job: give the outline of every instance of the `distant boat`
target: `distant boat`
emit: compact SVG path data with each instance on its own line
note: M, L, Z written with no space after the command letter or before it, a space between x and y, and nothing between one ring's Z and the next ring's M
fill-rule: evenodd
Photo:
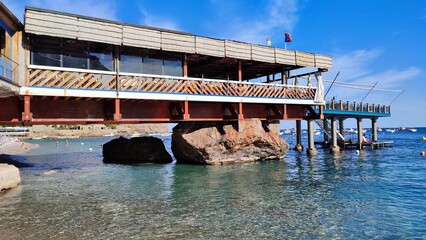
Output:
M408 130L412 132L417 132L417 129L413 128L409 128Z
M29 134L30 132L28 128L24 127L0 127L0 136L25 136Z
M346 129L345 131L351 133L356 131L352 128L348 128L350 129Z
M280 134L281 135L286 134L290 134L291 132L291 130L287 129L285 129L281 131Z
M422 136L422 140L426 140L426 137L424 136Z
M321 131L319 130L315 130L314 133L314 135L320 135L321 133Z
M386 129L386 132L393 133L397 130L395 129Z
M380 128L377 128L377 131L382 132L383 131L382 128L378 127Z

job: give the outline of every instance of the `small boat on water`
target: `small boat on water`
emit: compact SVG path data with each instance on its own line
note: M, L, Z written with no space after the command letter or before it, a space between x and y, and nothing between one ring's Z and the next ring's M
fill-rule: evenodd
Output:
M285 129L281 131L280 130L280 135L286 134L290 134L291 132L291 130L289 129Z
M413 128L409 128L408 131L415 132L417 132L417 129Z
M351 133L352 133L356 131L352 128L348 128L350 129L346 129L345 131Z
M315 130L314 133L314 135L320 135L321 133L321 131L319 130Z
M424 136L422 136L422 140L426 140L426 137Z
M386 132L393 133L397 130L395 129L386 129Z

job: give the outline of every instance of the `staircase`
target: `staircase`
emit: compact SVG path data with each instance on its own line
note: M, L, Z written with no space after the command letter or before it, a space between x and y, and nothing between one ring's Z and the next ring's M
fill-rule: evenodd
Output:
M327 132L324 126L323 121L324 120L319 119L315 119L316 124L320 127L329 138L330 139L332 138L331 129L331 120L327 119L326 122L328 130ZM344 141L345 140L344 136L339 132L341 131L336 131L337 135L340 139Z

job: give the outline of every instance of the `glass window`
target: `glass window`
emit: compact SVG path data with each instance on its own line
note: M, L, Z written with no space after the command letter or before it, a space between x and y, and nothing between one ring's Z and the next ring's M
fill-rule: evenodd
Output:
M91 52L90 54L89 52L89 69L98 70L109 71L113 71L113 58L111 52L110 54L98 53Z
M62 67L74 68L87 69L88 65L87 58L87 53L68 52L64 52L63 57L63 63Z
M141 56L127 55L121 55L120 62L120 72L138 73L142 73L142 58Z
M87 69L88 67L88 60L87 45L83 42L77 42L73 40L65 40L63 43L63 48L62 46L63 52L62 67L74 68Z
M52 66L61 67L61 44L60 39L56 39L48 37L35 37L31 39L31 64L38 65Z
M114 70L113 65L113 60L112 49L110 46L102 44L93 44L90 46L89 59L89 69L98 70L108 71L112 71Z
M52 50L42 49L32 50L32 64L36 65L53 66L60 67L61 65L61 58L60 53L56 52Z
M164 60L163 73L164 75L175 76L183 76L182 63L180 60L174 60L166 59Z
M152 74L161 75L162 73L163 60L162 59L146 57L143 60L143 73L148 74Z

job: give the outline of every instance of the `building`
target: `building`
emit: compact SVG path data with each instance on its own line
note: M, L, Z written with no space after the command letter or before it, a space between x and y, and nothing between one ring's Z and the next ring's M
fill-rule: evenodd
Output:
M314 112L312 107L325 105L321 73L332 67L331 56L283 49L241 42L204 37L182 32L136 25L29 7L25 11L25 27L1 2L0 6L2 66L0 70L0 104L6 108L0 114L0 124L119 123L198 121L217 121L250 119L273 120L302 119L307 111Z

